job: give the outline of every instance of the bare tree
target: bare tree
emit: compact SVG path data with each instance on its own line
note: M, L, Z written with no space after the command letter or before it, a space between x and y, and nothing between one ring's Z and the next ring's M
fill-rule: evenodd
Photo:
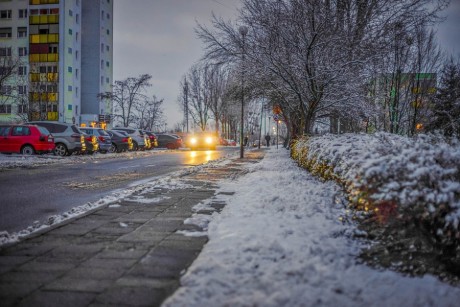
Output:
M164 127L165 122L163 110L162 106L164 99L159 100L154 96L150 99L146 99L135 106L138 116L137 122L139 123L138 127L150 131L157 130L161 127Z
M394 37L394 24L400 24L403 31L437 20L437 12L445 6L446 1L438 0L388 0L384 1L368 0L306 0L244 0L240 15L240 23L250 28L246 38L246 52L248 62L245 66L251 81L255 82L254 87L263 86L266 96L277 97L286 119L294 136L303 133L311 133L315 120L335 113L362 120L371 109L366 107L366 84L373 76L369 74L369 64L387 52L385 47L390 39ZM238 63L241 58L243 39L238 33L236 25L214 17L212 30L198 24L197 33L206 46L205 59L219 63L227 62Z
M136 106L140 104L141 105L148 99L145 93L146 89L151 86L150 79L151 81L152 76L148 74L142 74L138 78L130 77L121 81L115 81L111 92L101 93L97 96L101 99L108 99L113 102L114 110L113 119L121 121L123 127L127 127L133 124L138 124L137 121L138 116L136 113Z

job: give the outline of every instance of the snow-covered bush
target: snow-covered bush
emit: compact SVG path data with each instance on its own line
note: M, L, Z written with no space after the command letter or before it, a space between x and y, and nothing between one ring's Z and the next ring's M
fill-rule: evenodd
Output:
M293 144L291 153L294 160L311 172L327 180L333 179L341 183L347 190L350 202L361 209L373 212L376 219L383 221L391 216L413 222L433 233L442 244L458 244L460 240L460 143L453 141L449 143L437 136L420 135L413 139L386 133L370 134L354 134L332 135L299 139Z

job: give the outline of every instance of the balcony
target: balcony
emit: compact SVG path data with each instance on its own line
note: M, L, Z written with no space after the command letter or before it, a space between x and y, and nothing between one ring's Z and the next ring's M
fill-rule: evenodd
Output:
M58 24L59 22L59 15L33 15L29 17L29 23L30 25L39 24Z
M30 42L31 44L48 43L58 43L59 41L59 34L34 34L30 35Z
M42 62L58 62L59 60L59 54L58 54L52 53L54 54L30 54L29 57L29 62L33 63Z

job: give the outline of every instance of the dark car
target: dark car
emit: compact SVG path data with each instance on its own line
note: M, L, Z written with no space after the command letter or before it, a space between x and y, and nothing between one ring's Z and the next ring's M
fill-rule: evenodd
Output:
M156 134L158 145L159 148L176 149L182 147L182 139L179 137L174 136L167 134Z
M79 129L88 134L96 137L99 144L99 151L102 153L107 153L110 149L112 145L111 136L105 130L101 128L86 127L82 127Z
M55 149L54 138L46 128L33 125L24 124L26 125L0 125L0 152L5 153L20 153L24 155L31 155L37 153L46 153L51 152Z
M111 141L112 143L109 152L113 153L115 152L119 153L121 152L130 150L130 146L132 146L132 141L131 139L125 132L113 130L107 130L107 132L111 137Z
M79 130L77 126L72 124L66 123L57 122L49 121L33 121L28 124L33 124L42 127L46 128L54 137L55 147L54 151L55 155L61 156L65 156L70 155L73 153L82 152L86 150L86 145L84 137L83 132Z
M88 134L84 132L82 132L84 135L86 150L80 152L80 153L85 154L85 153L88 154L92 155L93 154L99 150L99 143L96 136Z
M111 130L123 131L127 133L132 139L133 143L133 148L131 149L135 151L140 150L144 150L146 146L147 137L146 137L141 129L122 127L116 127Z

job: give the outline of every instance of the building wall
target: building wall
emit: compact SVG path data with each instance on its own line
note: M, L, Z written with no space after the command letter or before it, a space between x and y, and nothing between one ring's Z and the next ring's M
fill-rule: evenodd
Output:
M112 90L111 89L113 73L113 0L83 0L82 16L83 16L82 30L85 34L82 41L82 52L86 55L82 61L82 114L82 121L88 124L99 120L93 115L106 115L112 113L112 109L111 104L98 98L98 94Z
M0 38L0 48L12 47L13 57L18 55L18 47L27 48L28 55L20 57L27 69L27 73L22 76L16 75L9 79L8 83L12 84L16 90L22 81L27 87L25 98L35 111L32 115L33 119L54 120L79 124L85 122L85 118L97 119L99 114L112 114L111 104L99 101L96 94L111 90L113 71L113 0L0 0L0 10L11 10L11 18L0 19L0 28L12 28L11 37ZM17 114L18 103L16 91L11 114L0 114L0 122L23 121ZM18 28L27 29L26 37L18 37ZM19 18L19 9L27 10L27 18ZM28 51L33 50L32 54Z

